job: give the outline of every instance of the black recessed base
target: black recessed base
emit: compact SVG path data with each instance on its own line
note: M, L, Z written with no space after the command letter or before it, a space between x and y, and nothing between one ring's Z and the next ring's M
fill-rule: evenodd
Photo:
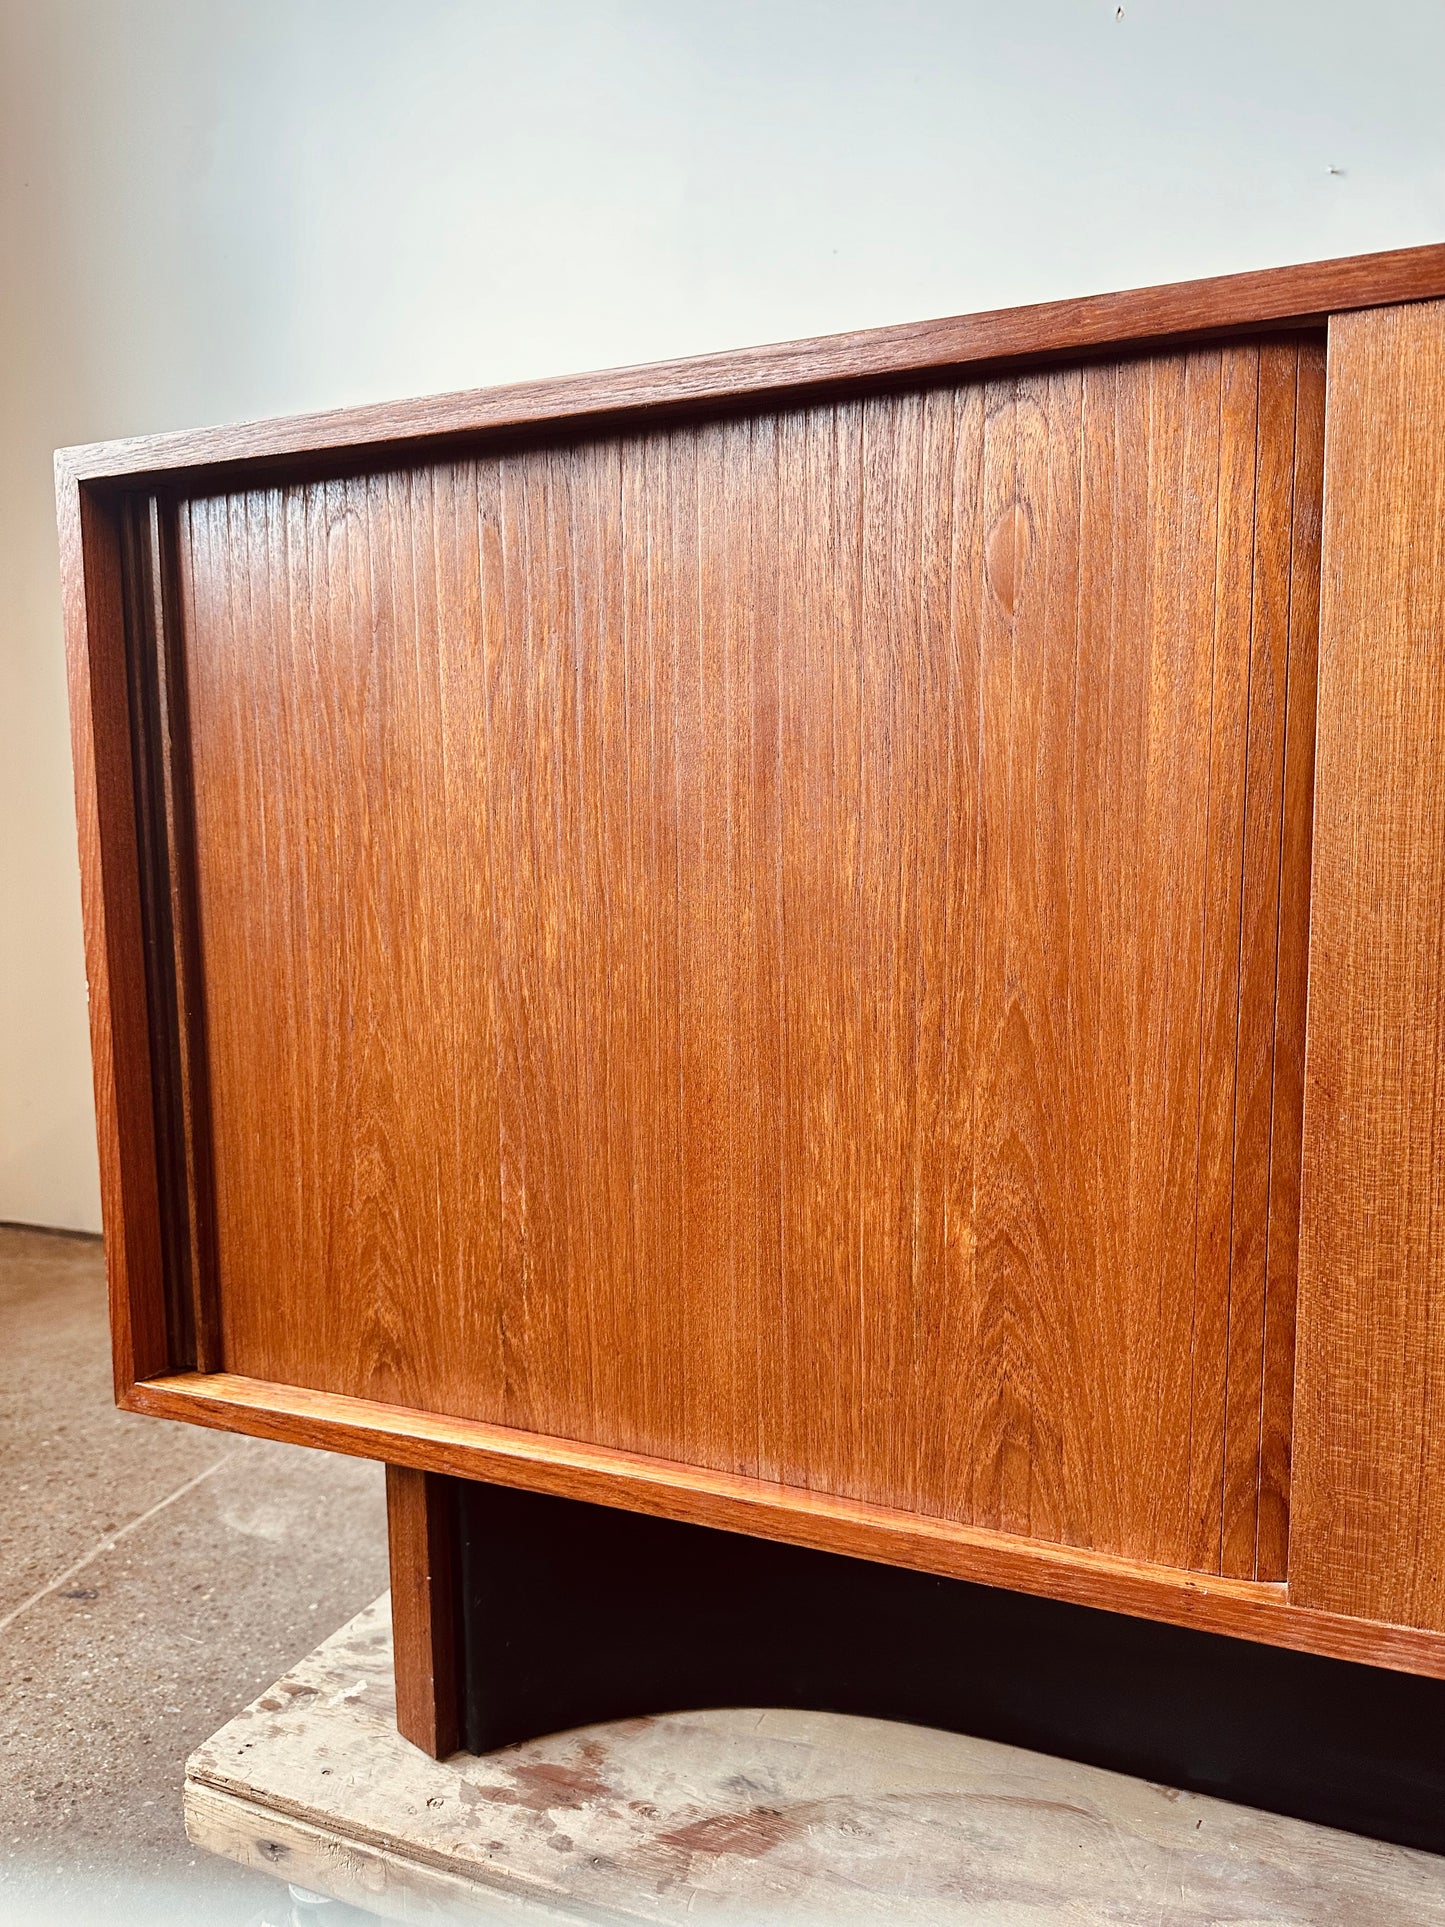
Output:
M565 1499L458 1481L465 1685L464 1746L477 1753L549 1732L649 1713L723 1706L786 1706L900 1720L1000 1740L1436 1852L1445 1852L1445 1684Z

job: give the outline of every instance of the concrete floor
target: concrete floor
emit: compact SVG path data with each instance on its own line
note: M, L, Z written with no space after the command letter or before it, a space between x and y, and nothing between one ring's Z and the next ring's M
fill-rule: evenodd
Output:
M180 1800L184 1761L194 1747L386 1586L383 1477L380 1466L119 1413L112 1407L102 1252L99 1241L0 1226L0 1923L226 1926L280 1918L274 1883L193 1851L183 1833Z

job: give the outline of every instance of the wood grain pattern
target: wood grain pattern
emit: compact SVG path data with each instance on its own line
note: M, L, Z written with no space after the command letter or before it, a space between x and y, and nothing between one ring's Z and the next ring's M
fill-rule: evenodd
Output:
M1318 347L1282 338L186 501L177 545L191 705L200 945L205 961L221 1353L231 1372L569 1438L1150 1561L1254 1577L1262 1423L1288 1430L1288 1339L1264 1371L1276 1030L1298 1036L1303 983L1277 980L1281 847L1308 852L1308 786L1285 778L1288 663L1309 683L1311 543L1296 543L1295 442L1319 438Z
M434 1474L393 1463L386 1465L386 1486L397 1727L402 1737L435 1759L446 1759L460 1744L462 1697L460 1606L454 1488Z
M1445 1327L1440 1314L1445 1245L1445 947L1445 648L1441 628L1445 563L1445 304L1339 318L1331 328L1314 897L1310 943L1311 1010L1306 1072L1298 1398L1294 1467L1299 1522L1290 1535L1290 1586L1305 1604L1445 1629Z
M1436 1677L1445 1677L1445 1638L1438 1633L1298 1605L1283 1584L1229 1578L1056 1545L743 1477L484 1424L225 1374L187 1374L139 1383L119 1401L126 1410L362 1456L395 1464L629 1509L1206 1630Z
M878 1557L960 1560L997 1584L1073 1572L1092 1600L1168 1616L1209 1586L1226 1630L1433 1671L1445 1616L1436 1292L1442 1232L1439 677L1443 247L370 409L62 452L57 480L117 1392L136 1408L326 1441L442 1471L582 1456L608 1502L734 1508L742 1529L863 1536ZM1325 594L1317 846L1311 838L1321 561Z
M1303 1102L1304 1098L1317 699L1321 526L1326 382L1323 357L1300 355L1292 509L1294 522L1285 700L1283 795L1280 856L1269 1212L1255 1569L1258 1578L1283 1580L1288 1576L1289 1510L1293 1426Z
M381 459L431 451L459 439L587 418L614 423L695 412L700 407L793 397L1050 361L1322 320L1336 311L1445 297L1445 243L752 348L657 364L221 428L184 431L66 449L56 458L64 484L194 471L194 480L217 479L241 468L294 467L299 457L313 467L326 457Z

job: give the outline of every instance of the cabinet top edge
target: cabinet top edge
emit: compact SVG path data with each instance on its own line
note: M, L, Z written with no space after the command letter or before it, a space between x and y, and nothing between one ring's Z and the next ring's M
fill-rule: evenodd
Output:
M67 447L56 452L57 487L63 495L79 485L223 482L316 458L341 463L426 455L466 439L548 426L605 427L759 402L820 398L829 392L1023 366L1040 361L1219 338L1249 330L1321 325L1335 312L1445 297L1445 243L1441 243L732 350L655 363L208 428L182 430Z

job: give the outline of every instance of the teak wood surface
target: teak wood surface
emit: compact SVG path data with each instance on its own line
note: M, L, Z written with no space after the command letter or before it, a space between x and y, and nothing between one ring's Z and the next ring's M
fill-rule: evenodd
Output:
M395 1650L396 1723L402 1736L435 1758L444 1758L457 1750L461 1735L461 1643L453 1488L441 1477L392 1463L386 1467L389 1558Z
M1439 502L1445 249L1427 249L462 398L62 453L57 467L118 1397L136 1408L630 1505L1429 1672L1445 1672L1440 1403L1431 1401L1432 1307L1441 1272L1438 941L1442 870Z
M1304 1603L1363 1617L1445 1629L1445 992L1445 302L1335 320L1331 326L1328 541L1335 564L1326 578L1319 738L1321 789L1315 830L1320 889L1310 942L1313 1012L1307 1059L1304 1259L1307 1320L1296 1425L1301 1542L1290 1572Z

